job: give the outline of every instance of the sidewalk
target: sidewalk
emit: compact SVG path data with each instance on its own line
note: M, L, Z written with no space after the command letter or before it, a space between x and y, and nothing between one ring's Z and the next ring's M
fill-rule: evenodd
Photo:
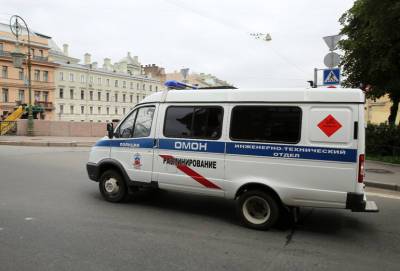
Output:
M372 187L394 190L400 191L400 165L385 163L376 161L366 160L366 178L365 182L367 186Z
M64 137L42 136L33 137L23 136L0 136L0 145L28 146L41 146L64 147L89 147L93 146L96 141L100 139L99 137Z
M90 147L94 145L96 141L100 139L99 137L64 137L42 136L33 137L21 136L0 136L0 145L29 146L35 146L66 147ZM366 186L391 190L400 191L400 165L396 165L368 160L366 162L366 178L365 182Z

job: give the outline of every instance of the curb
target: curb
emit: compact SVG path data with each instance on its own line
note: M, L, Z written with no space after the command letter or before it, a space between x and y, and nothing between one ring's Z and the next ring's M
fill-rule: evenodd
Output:
M91 147L96 143L94 142L74 142L76 141L70 142L40 142L20 141L0 141L0 145L19 146L28 146L49 147Z
M392 163L379 161L375 160L371 160L367 158L366 161L367 162L372 162L378 164L390 166L396 167L400 167L400 164L396 164Z
M395 191L400 191L400 186L396 184L392 183L385 183L373 181L364 181L364 182L367 187L371 187L383 189Z

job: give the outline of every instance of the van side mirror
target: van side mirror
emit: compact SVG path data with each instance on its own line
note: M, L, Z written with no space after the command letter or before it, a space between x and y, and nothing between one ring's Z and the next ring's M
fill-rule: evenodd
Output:
M107 123L107 128L108 136L111 140L114 136L114 128L113 123Z

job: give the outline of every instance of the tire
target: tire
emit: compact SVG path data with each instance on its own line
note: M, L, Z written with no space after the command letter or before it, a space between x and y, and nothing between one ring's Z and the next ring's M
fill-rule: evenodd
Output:
M127 186L123 178L120 173L114 170L106 170L101 176L99 182L99 189L101 194L106 201L113 202L122 202L126 200L128 196L128 191Z
M277 201L274 197L267 193L263 191L257 190L249 190L240 195L237 201L237 211L240 221L246 226L253 229L260 230L267 230L274 226L278 220L280 215L280 210L279 205Z

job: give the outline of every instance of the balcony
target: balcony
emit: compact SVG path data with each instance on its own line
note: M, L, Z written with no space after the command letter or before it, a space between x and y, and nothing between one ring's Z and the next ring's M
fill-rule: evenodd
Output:
M36 101L35 100L34 105L39 106L40 106L46 110L54 110L54 107L52 102L42 101Z
M46 62L48 62L48 57L39 56L33 55L32 58L33 61ZM4 57L11 58L11 52L9 51L0 50L0 57Z

